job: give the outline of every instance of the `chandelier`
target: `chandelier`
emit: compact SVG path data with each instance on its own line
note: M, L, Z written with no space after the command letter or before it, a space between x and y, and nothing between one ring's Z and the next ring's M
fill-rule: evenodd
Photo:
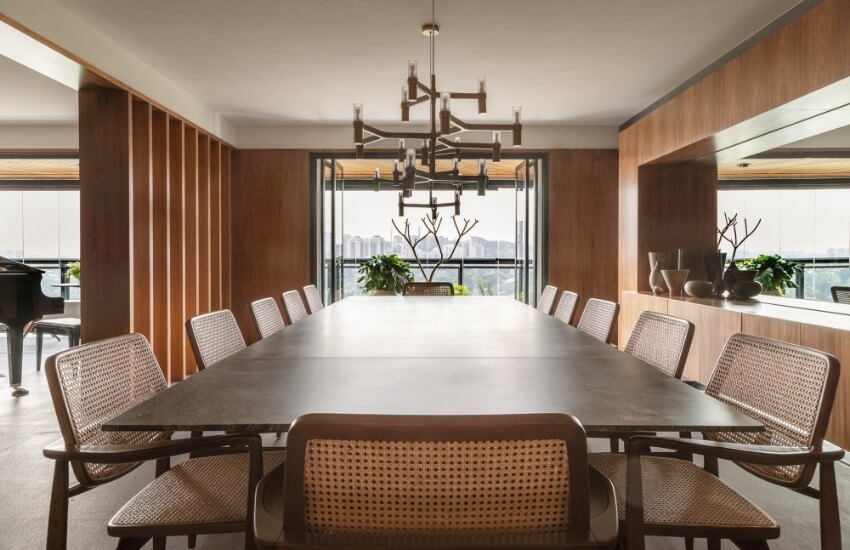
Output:
M355 103L353 107L353 123L356 158L363 159L365 146L388 140L398 140L398 158L394 161L392 180L381 179L380 171L375 168L374 183L376 191L382 183L401 189L399 196L399 216L404 216L404 208L429 208L433 219L437 219L437 208L453 207L456 215L460 213L460 197L465 183L476 183L477 195L484 195L489 181L486 160L479 159L477 176L461 176L459 170L459 163L466 151L479 155L486 152L495 163L501 160L501 131L511 131L513 147L521 147L522 139L521 106L512 108L512 122L506 124L484 123L468 123L451 112L452 100L476 100L478 114L487 114L486 79L479 76L477 92L454 92L438 90L435 69L435 38L439 33L439 28L434 21L434 0L432 0L432 22L422 26L422 33L430 39L430 80L425 84L419 79L417 61L408 61L407 81L401 92L401 122L410 122L410 109L422 105L430 106L430 129L426 131L385 131L365 123L363 104ZM448 183L454 187L454 201L439 203L433 193L436 182ZM427 203L404 202L411 197L418 179L428 184L429 198ZM461 134L469 132L492 131L492 140L488 142L461 141ZM441 172L437 170L437 159L452 159L452 169ZM418 149L410 146L417 141L422 144ZM425 170L417 169L417 158Z

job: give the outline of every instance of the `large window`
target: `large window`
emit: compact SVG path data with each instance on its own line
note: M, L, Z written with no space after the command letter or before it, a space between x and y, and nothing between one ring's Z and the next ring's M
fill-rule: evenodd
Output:
M463 218L479 220L478 226L458 244L452 260L441 265L432 280L462 285L473 295L509 296L533 303L536 294L537 276L536 253L538 238L537 219L540 159L508 159L491 169L492 178L485 195L480 197L474 188L467 187L462 194L460 224ZM376 192L370 177L376 166L386 168L388 161L321 158L316 160L322 192L317 194L318 238L316 249L323 256L317 265L326 301L364 293L356 281L359 264L375 254L396 254L409 262L416 281L425 280L410 248L394 228L392 222L403 228L405 218L409 220L414 238L425 233L421 218L429 214L427 209L407 208L403 217L398 215L399 190L384 182ZM440 257L440 250L446 258L455 246L457 234L451 219L451 208L441 208L440 213L443 217L439 243L429 237L418 245L416 251L428 276ZM425 203L428 199L427 185L419 183L409 203ZM434 194L437 202L453 202L454 196L450 189L437 189Z
M0 189L0 255L40 268L46 272L42 280L42 291L49 296L62 296L62 289L53 285L63 282L63 275L69 263L80 259L79 189L43 190ZM66 290L65 296L72 299L79 299L79 289L73 288Z
M850 284L850 187L812 187L783 188L779 185L749 188L725 187L721 185L718 196L718 224L722 225L723 213L738 214L740 220L746 217L751 225L762 218L760 229L739 249L737 259L751 258L760 254L778 254L786 258L798 260L805 265L799 290L789 289L788 295L831 302L830 286ZM720 248L731 253L731 248L725 241Z

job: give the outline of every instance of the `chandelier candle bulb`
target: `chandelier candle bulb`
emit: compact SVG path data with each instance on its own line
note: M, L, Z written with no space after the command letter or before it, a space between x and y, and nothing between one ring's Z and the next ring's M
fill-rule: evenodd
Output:
M380 170L377 166L374 170L373 191L377 193L380 189Z
M450 111L450 93L440 93L440 107L441 111Z
M363 121L363 105L360 103L353 103L353 113L354 121Z
M408 91L406 88L402 88L401 114L401 118L402 122L409 122L409 113L410 109L408 99Z
M407 78L409 98L417 98L417 86L418 82L417 73L417 64L415 60L413 61L408 61L408 80Z

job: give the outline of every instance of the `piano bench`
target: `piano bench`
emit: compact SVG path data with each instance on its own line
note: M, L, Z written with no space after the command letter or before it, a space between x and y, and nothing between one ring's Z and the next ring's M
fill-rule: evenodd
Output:
M80 318L68 317L70 318L54 318L41 320L36 322L33 329L37 338L37 349L36 351L37 371L41 371L42 359L43 334L47 333L52 335L63 334L67 335L69 339L69 348L80 345Z

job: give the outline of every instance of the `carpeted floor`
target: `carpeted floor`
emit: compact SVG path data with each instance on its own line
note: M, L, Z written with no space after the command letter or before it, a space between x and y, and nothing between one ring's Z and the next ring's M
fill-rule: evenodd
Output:
M0 480L0 547L4 550L27 550L44 548L52 470L52 463L41 455L42 448L59 437L58 429L43 373L35 370L35 338L27 337L25 347L23 386L30 391L30 395L18 399L11 397L7 378L0 378ZM768 511L782 525L782 536L771 544L772 548L786 550L805 550L819 548L817 502L794 492L760 481L731 464L722 464L721 477ZM69 550L113 548L116 541L106 534L106 523L116 510L153 478L153 464L147 464L122 479L72 499L69 517ZM843 536L846 545L850 548L850 467L840 463L838 468L839 494L841 500ZM242 535L199 537L198 548L205 550L226 550L242 548ZM652 538L647 547L654 550L684 549L682 540ZM68 345L64 337L61 342L45 341L45 357L62 350ZM7 374L5 335L0 334L0 373ZM168 549L186 549L186 538L169 540ZM607 450L607 442L593 442L597 450ZM705 541L697 541L696 548L705 548ZM734 546L724 542L724 550Z

